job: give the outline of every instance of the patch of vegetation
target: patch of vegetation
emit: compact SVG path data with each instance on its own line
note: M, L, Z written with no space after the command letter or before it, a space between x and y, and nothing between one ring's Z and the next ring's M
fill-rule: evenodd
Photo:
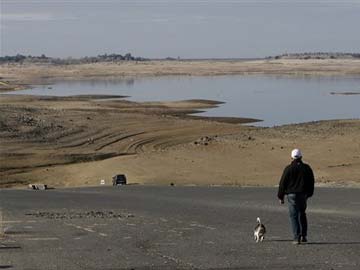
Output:
M313 59L352 59L356 58L359 59L360 57L360 53L347 53L337 52L333 53L327 52L306 52L304 53L288 53L280 55L268 57L268 59L300 59L304 60Z
M92 57L72 58L73 57L63 58L58 58L48 57L43 54L40 56L34 56L30 55L26 56L24 55L18 54L14 56L6 56L0 57L0 64L9 63L21 63L19 64L28 63L41 63L59 65L83 64L91 63L106 62L110 62L133 61L145 61L149 59L139 57L135 57L130 54L132 53L128 53L124 55L118 54L105 54Z

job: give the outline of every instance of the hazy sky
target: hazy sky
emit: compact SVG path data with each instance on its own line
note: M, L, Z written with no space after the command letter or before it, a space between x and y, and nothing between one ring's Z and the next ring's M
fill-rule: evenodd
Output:
M322 51L360 52L360 0L319 1L294 0L282 1L278 0L266 1L216 0L138 0L0 0L1 55L27 54L36 55L45 54L49 56L74 57L107 53L117 53L124 54L130 51L133 55L154 58L173 57L192 58L261 57L289 52Z

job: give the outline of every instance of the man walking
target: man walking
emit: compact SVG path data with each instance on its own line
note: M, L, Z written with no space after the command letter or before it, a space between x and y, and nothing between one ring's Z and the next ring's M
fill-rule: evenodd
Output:
M289 213L294 238L293 244L307 243L307 231L308 227L306 213L305 213L307 205L307 199L313 195L314 189L314 175L310 166L302 162L302 152L298 149L294 149L291 153L292 162L284 170L279 184L278 197L281 204L284 204L284 196L287 195L289 207Z

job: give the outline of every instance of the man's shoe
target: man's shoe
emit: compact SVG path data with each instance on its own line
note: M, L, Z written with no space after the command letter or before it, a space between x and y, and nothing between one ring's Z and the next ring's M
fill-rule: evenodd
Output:
M294 239L292 242L292 244L297 245L301 244L300 243L300 238L298 239Z
M308 242L306 237L304 236L302 236L300 240L301 243L307 243Z

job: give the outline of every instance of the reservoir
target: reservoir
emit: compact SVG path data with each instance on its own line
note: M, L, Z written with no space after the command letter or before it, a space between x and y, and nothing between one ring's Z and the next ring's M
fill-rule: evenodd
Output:
M205 99L225 102L217 107L198 114L204 116L237 117L257 118L264 121L251 124L258 126L272 126L321 120L338 119L347 119L360 118L360 77L309 77L305 76L299 77L289 76L229 75L227 76L173 76L159 77L90 79L82 80L66 80L52 81L50 85L36 85L30 90L16 91L16 94L47 95L60 96L96 94L105 95L118 95L129 96L128 100L140 102L149 101L172 101L194 99Z

